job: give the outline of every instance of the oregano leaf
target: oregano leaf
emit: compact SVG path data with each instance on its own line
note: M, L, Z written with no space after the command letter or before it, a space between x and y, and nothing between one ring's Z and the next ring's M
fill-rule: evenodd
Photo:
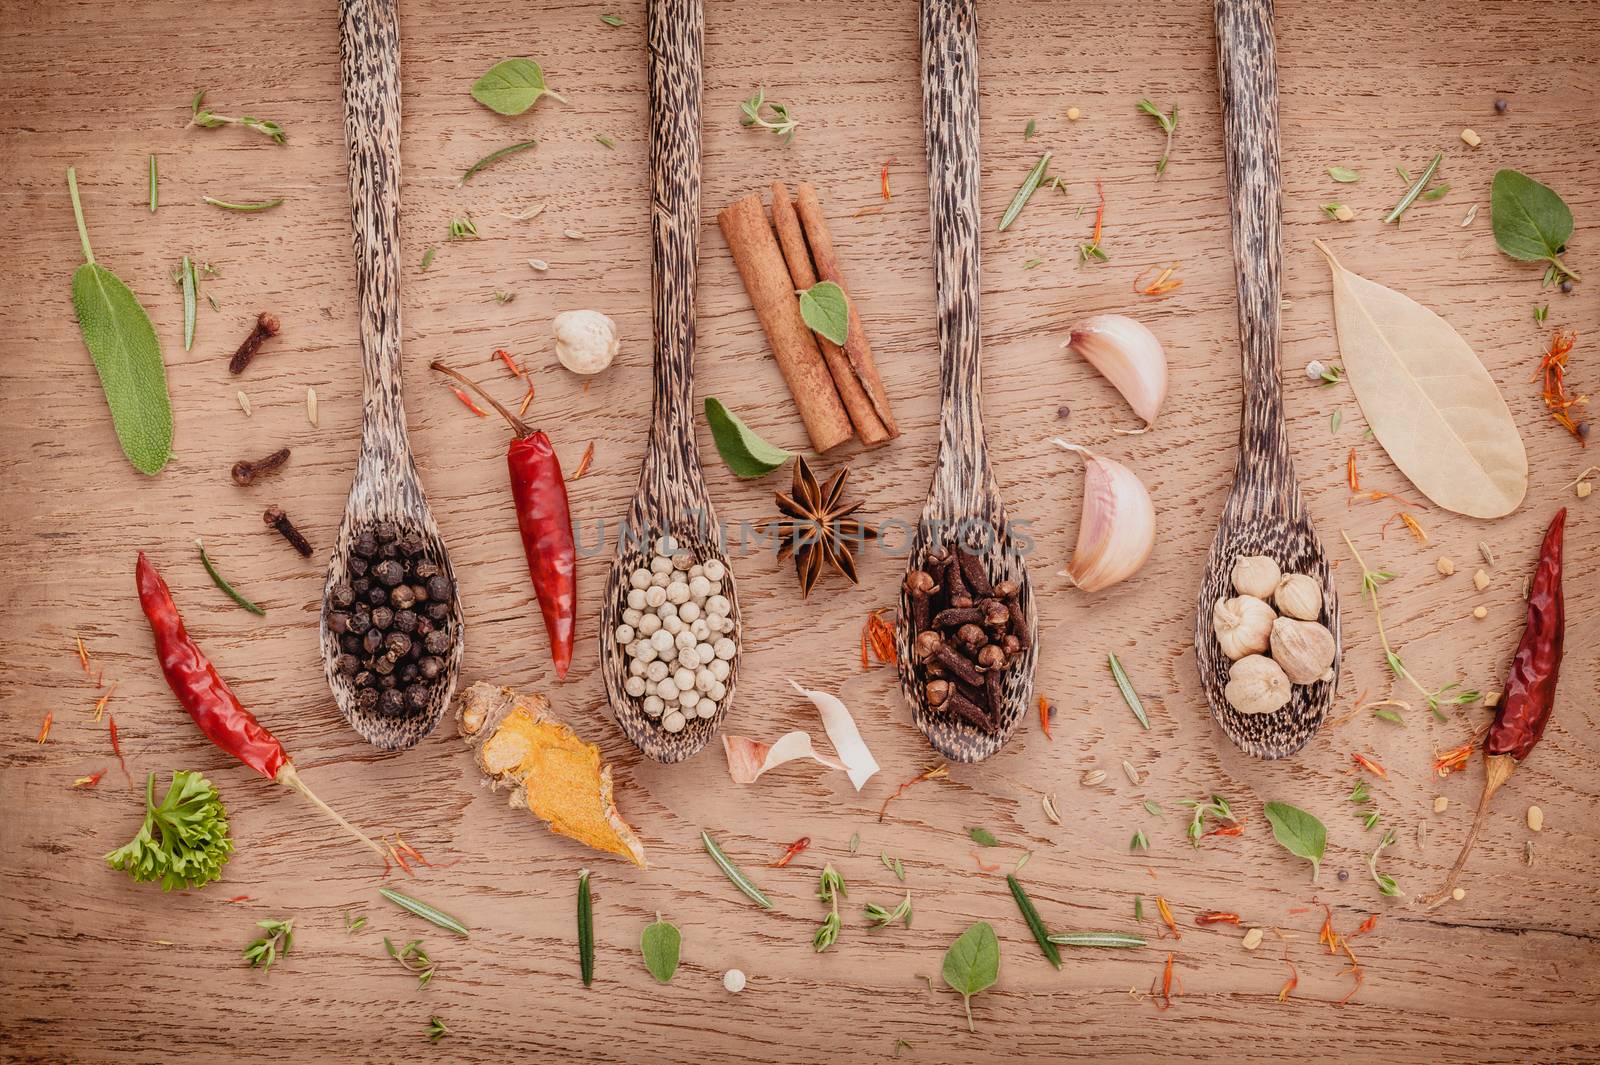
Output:
M1317 881L1320 871L1320 864L1325 852L1326 828L1314 815L1288 804L1274 801L1265 803L1265 815L1272 827L1275 840L1292 854L1310 861L1313 867L1313 882Z
M830 281L821 281L799 295L800 312L808 327L831 342L842 347L847 342L849 322L849 305L847 297L840 286Z
M504 60L494 65L472 85L471 94L475 100L499 114L510 116L518 115L529 109L541 96L548 95L559 101L565 102L565 98L547 87L540 64L528 59L519 57Z
M677 927L661 918L658 913L656 921L645 928L641 936L640 947L647 969L659 983L666 984L671 981L679 964L681 933Z
M943 960L942 975L946 984L962 995L970 1032L974 1030L970 1001L972 996L992 986L998 979L1000 959L1000 947L993 927L986 922L980 921L972 924L948 949Z

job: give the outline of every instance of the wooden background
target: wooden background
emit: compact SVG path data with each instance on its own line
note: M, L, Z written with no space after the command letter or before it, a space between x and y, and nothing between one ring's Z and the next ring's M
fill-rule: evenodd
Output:
M1530 375L1547 336L1530 312L1582 332L1571 370L1577 388L1600 388L1595 289L1542 294L1537 270L1497 253L1486 217L1458 226L1500 165L1520 167L1560 189L1578 217L1570 264L1600 273L1592 50L1600 4L1285 2L1279 15L1286 188L1285 392L1298 468L1323 541L1342 559L1341 529L1398 578L1383 590L1389 634L1425 683L1497 688L1522 625L1521 587L1550 513L1568 502L1569 643L1559 708L1543 744L1500 796L1458 904L1427 914L1377 894L1351 803L1352 750L1389 766L1372 791L1399 840L1382 862L1409 894L1434 887L1463 835L1482 769L1437 781L1429 765L1485 715L1479 706L1398 727L1360 715L1273 765L1232 750L1204 712L1190 645L1192 598L1234 462L1237 349L1209 3L987 3L981 13L988 437L1013 516L1031 523L1043 645L1037 683L1061 708L1051 742L1030 722L995 759L914 789L875 822L892 786L933 763L885 668L860 671L856 640L867 611L891 603L901 560L869 553L859 590L830 577L800 603L791 572L764 555L736 557L747 644L730 730L765 738L818 723L786 679L840 692L885 770L856 795L841 775L795 765L741 790L715 748L676 768L641 762L604 715L593 625L608 552L584 559L575 675L550 691L559 712L617 763L621 807L647 842L653 868L636 872L555 838L484 790L451 726L402 756L369 749L338 718L319 670L315 602L357 451L359 375L333 3L7 3L0 5L0 133L4 143L0 546L9 565L0 660L0 1059L35 1062L503 1060L669 1062L1056 1059L1532 1062L1600 1061L1596 704L1600 503L1564 488L1592 458L1546 418ZM425 367L440 355L518 396L489 353L504 345L536 370L536 416L570 470L593 441L594 470L570 489L576 517L614 522L627 508L644 442L649 352L643 9L580 3L504 3L403 4L405 331L412 433L423 477L460 575L469 627L464 679L553 686L505 486L503 427L467 414ZM713 220L716 209L775 178L817 182L905 435L875 454L840 453L872 517L914 519L935 446L936 374L914 3L708 4L699 393L719 395L773 441L799 447L804 437ZM1344 456L1355 445L1367 486L1415 495L1364 430L1349 389L1306 383L1305 362L1334 355L1327 270L1309 243L1322 236L1351 268L1414 295L1456 324L1501 384L1530 449L1533 483L1518 513L1491 524L1424 510L1425 547L1391 524L1392 505L1347 501ZM290 794L268 786L203 742L163 685L131 584L137 549L162 565L195 635L328 801L373 832L398 831L444 867L402 885L474 927L460 942L383 904L373 866ZM69 302L69 274L80 261L63 173L77 165L96 254L138 292L162 336L178 426L176 459L158 478L139 477L120 456ZM123 783L72 648L79 633L103 667L133 776L199 768L221 787L239 848L221 884L167 897L104 867L99 857L136 831L142 796ZM1068 559L1081 503L1079 464L1045 442L1061 432L1139 470L1158 501L1161 543L1137 579L1089 598L1054 575ZM1149 436L1114 436L1132 418L1111 388L1057 345L1079 315L1134 310L1165 340L1174 369L1169 409ZM1007 869L1031 850L1024 878L1051 926L1132 930L1135 894L1171 900L1184 938L1121 954L1074 952L1059 973L1041 959L1000 879L972 858L968 825L984 825L1005 843L983 857ZM625 351L586 391L553 361L549 318L580 306L616 317ZM977 918L994 923L1004 949L1000 983L975 1001L976 1035L938 976L942 951ZM475 76L508 55L533 55L571 101L502 120L467 97ZM1338 714L1391 688L1349 561L1340 567L1346 639ZM1259 810L1265 798L1303 805L1330 826L1322 886L1273 842ZM766 517L781 478L736 483L700 432L711 488L725 521ZM684 965L669 988L653 983L636 954L639 930L659 911L684 929ZM1247 819L1244 837L1187 846L1179 800L1224 794ZM1316 944L1324 900L1342 931L1377 913L1377 931L1356 941L1367 984L1341 1008L1350 980ZM217 266L192 353L181 350L181 301L168 279L183 253ZM290 131L285 148L243 130L186 130L189 96L204 86L218 111L274 117ZM1449 195L1383 227L1399 179L1442 148ZM822 957L809 948L824 860L850 882L845 932ZM598 952L596 985L579 985L573 914L577 872L595 870ZM761 83L802 120L792 145L737 125L737 103ZM245 968L239 953L265 917L294 917L298 945L268 976ZM1025 170L1048 148L1068 191L1041 193L1007 234L992 229ZM770 914L748 905L700 851L705 827L775 896ZM860 906L899 898L880 851L903 859L915 927L869 933ZM285 331L237 383L224 363L258 310L280 314ZM425 991L383 955L381 936L421 937L440 967ZM228 575L270 611L258 620L224 600L193 557L201 534ZM1154 179L1160 134L1133 106L1144 95L1181 112L1170 172ZM1246 954L1237 927L1195 928L1193 914L1215 908L1293 935ZM267 503L283 502L319 550L304 562L259 522ZM240 490L226 470L287 443L295 455L282 477ZM1119 702L1103 664L1120 654L1152 713L1145 733ZM1130 294L1141 269L1179 259L1184 288L1160 302ZM542 143L457 189L459 172L490 150L534 135ZM1164 1013L1143 997L1171 949L1186 994ZM1103 180L1107 265L1077 265ZM276 212L242 217L201 205L200 196L287 199ZM444 245L447 220L472 213L484 239ZM160 213L145 211L147 152L161 156ZM787 870L760 868L802 834L813 846ZM1480 540L1495 551L1488 590L1471 589ZM1341 198L1357 211L1347 226L1325 221L1317 205ZM1285 946L1301 982L1281 1005ZM1361 184L1334 186L1324 167L1358 168ZM97 790L72 791L72 779L110 765ZM750 974L742 996L721 989L731 966ZM322 396L320 428L303 411L308 384ZM453 1032L435 1048L424 1037L432 1014ZM1066 820L1052 827L1039 802L1052 791ZM1530 802L1546 811L1542 836L1523 825ZM877 175L888 158L894 195L883 205ZM531 223L503 217L539 202L549 208Z

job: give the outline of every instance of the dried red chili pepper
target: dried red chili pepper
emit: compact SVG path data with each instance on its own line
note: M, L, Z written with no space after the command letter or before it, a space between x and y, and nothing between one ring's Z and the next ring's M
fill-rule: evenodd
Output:
M808 848L811 842L809 837L803 837L790 844L781 857L776 861L772 863L770 867L779 868L787 866L793 858Z
M159 663L170 687L187 713L212 743L267 778L299 792L342 827L382 857L383 850L314 795L300 779L282 745L240 702L187 632L166 583L143 553L139 553L135 576L141 605L152 629Z
M1493 796L1540 741L1553 708L1564 645L1565 616L1562 583L1562 561L1566 508L1559 510L1550 523L1542 543L1536 570L1529 589L1526 628L1512 659L1504 694L1484 741L1485 782L1476 814L1460 853L1440 891L1416 901L1430 907L1448 897L1466 863L1480 831Z
M506 420L515 435L507 454L512 493L529 573L538 599L551 646L552 659L558 679L566 676L572 659L576 605L576 553L566 485L551 442L543 430L533 430L469 378L435 360L431 366L472 388Z

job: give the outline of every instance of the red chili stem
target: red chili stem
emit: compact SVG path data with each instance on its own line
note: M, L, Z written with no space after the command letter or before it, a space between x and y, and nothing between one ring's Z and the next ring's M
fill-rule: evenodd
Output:
M434 369L445 374L469 388L487 403L506 420L518 438L529 436L533 431L519 418L497 400L476 382L438 360L429 364Z

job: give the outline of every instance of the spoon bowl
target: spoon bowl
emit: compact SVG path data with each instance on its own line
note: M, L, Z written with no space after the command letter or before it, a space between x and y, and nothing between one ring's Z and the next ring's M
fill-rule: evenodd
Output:
M1280 386L1281 188L1278 129L1278 95L1271 0L1216 0L1214 13L1238 293L1244 395L1238 459L1233 487L1227 500L1199 590L1195 636L1197 665L1213 718L1236 747L1260 758L1278 758L1297 752L1319 728L1336 693L1341 645L1337 594L1326 555L1306 512L1288 446ZM1215 600L1232 596L1231 569L1241 554L1273 557L1284 573L1304 573L1317 581L1323 592L1322 622L1334 637L1333 679L1293 688L1290 702L1271 714L1246 715L1232 708L1224 694L1231 663L1218 644L1211 621Z
M325 582L320 624L325 676L343 717L365 740L383 749L397 750L412 747L437 726L453 694L464 650L464 633L459 596L450 559L424 494L408 439L401 392L399 216L400 134L399 30L394 0L342 0L340 19L341 62L363 360L363 410L361 451ZM450 583L450 607L443 623L454 636L440 673L430 686L427 705L421 710L389 715L360 707L353 683L337 670L341 640L329 627L333 589L347 578L355 536L383 522L393 522L400 534L417 533L423 541L420 556L434 562Z
M901 690L913 709L913 721L936 751L955 762L981 762L1002 748L1029 707L1037 656L1037 619L1025 563L1010 533L1004 505L990 465L981 420L981 351L979 266L977 32L974 0L922 0L921 13L924 100L941 368L941 436L932 484L910 547L908 573L924 566L931 551L959 545L977 555L991 582L1015 581L1028 635L1025 649L1004 667L1003 698L992 730L980 729L950 711L928 707L915 672L911 600L902 581L896 641Z
M723 548L723 537L698 462L693 411L693 365L700 192L700 130L704 20L701 0L651 0L647 13L648 77L650 89L650 149L652 169L652 286L654 337L652 421L637 490L606 585L600 616L600 662L609 701L619 727L639 750L656 761L673 764L697 754L718 731L734 696L743 636L733 571ZM643 700L626 694L627 656L614 639L633 570L648 565L652 551L663 537L670 537L673 550L690 552L698 563L718 559L726 567L723 590L734 626L726 635L736 644L723 696L713 717L690 719L682 730L673 734L643 711Z

